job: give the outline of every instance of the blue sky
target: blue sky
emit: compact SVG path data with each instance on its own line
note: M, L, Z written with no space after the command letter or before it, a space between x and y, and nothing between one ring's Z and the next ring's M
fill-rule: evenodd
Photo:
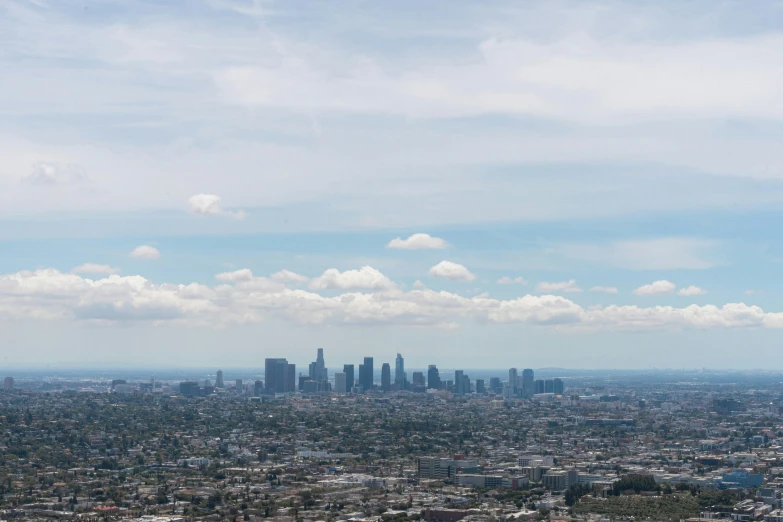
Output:
M19 366L40 364L257 365L264 357L285 355L304 364L320 345L337 361L367 354L391 360L398 349L414 367L437 361L447 367L773 367L783 324L782 244L783 186L782 3L696 2L306 2L199 0L193 2L8 0L0 8L0 202L0 363Z

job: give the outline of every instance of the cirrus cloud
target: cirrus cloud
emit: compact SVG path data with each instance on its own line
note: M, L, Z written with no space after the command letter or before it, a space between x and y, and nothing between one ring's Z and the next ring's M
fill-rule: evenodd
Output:
M435 278L443 278L458 281L471 281L475 280L475 276L463 265L449 261L444 260L429 269L429 276Z

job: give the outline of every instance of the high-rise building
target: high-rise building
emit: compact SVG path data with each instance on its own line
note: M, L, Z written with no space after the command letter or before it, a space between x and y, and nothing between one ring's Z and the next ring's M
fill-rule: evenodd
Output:
M13 390L14 388L14 378L10 376L4 378L4 389L7 390Z
M320 383L328 381L328 371L325 365L323 350L323 348L317 348L317 354L316 361L309 364L308 372L310 379L318 383Z
M527 397L531 396L535 393L534 380L534 371L531 369L524 369L522 375L522 381L523 395Z
M485 383L484 379L476 379L475 384L475 389L476 393L482 394L486 393L485 384Z
M463 387L464 383L464 370L455 370L454 387L454 393L457 395L463 395L465 392Z
M355 384L354 365L352 364L345 364L343 369L343 373L345 373L346 377L346 389L349 393L352 390Z
M508 385L515 389L517 388L518 380L518 373L517 368L510 368L509 371L509 376Z
M224 388L223 374L223 370L218 370L216 376L215 387L220 389Z
M472 388L470 379L468 375L463 375L462 380L462 387L461 385L462 394L467 394L472 393Z
M267 358L265 361L265 374L266 386L265 390L267 394L284 393L287 391L286 381L289 374L287 360L283 358Z
M545 393L554 393L554 381L550 379L549 379L545 381Z
M365 392L371 390L374 386L374 362L372 357L364 357L364 363L360 366L359 385L363 388Z
M564 393L564 384L561 378L555 378L553 381L554 393L558 395L563 395Z
M296 368L295 364L286 364L286 373L284 389L285 392L296 392Z
M387 363L383 363L381 371L381 389L384 391L390 391L391 387L391 374L390 365Z
M441 389L442 385L440 378L438 369L437 369L436 365L429 365L427 375L427 387L430 389Z
M426 385L425 378L423 372L413 372L412 377L412 386L415 387L425 387Z
M235 390L236 394L242 394L243 392L243 380L241 379L236 379L235 384Z
M260 380L256 380L254 383L253 388L253 395L255 396L259 396L263 394L264 392L264 382Z
M395 364L395 376L394 381L396 385L397 389L401 390L406 388L407 379L404 368L404 360L402 356L398 353L396 357Z
M538 394L539 393L545 393L545 381L540 379L538 379L534 381L534 393Z
M490 391L495 392L501 392L503 388L502 383L500 378L496 377L491 377L489 383L489 385Z
M346 373L344 372L337 372L334 374L335 386L335 393L346 393L348 390L347 386Z
M187 397L194 397L200 395L200 389L198 383L194 381L186 381L180 383L179 388L180 394L181 394ZM6 378L6 382L9 380Z

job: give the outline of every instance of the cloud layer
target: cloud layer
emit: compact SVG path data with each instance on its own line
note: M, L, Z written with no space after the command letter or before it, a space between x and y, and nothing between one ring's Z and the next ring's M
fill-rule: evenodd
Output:
M512 299L500 300L484 295L470 298L450 292L421 289L403 291L380 272L370 267L339 272L329 269L310 286L320 289L353 288L374 288L369 292L354 291L333 295L322 295L313 291L291 288L270 278L255 276L248 268L217 275L218 284L213 286L198 284L156 284L140 276L111 275L96 281L50 269L17 272L0 276L0 320L22 319L92 321L118 323L125 322L178 323L220 326L279 318L298 323L348 325L370 325L374 324L447 327L468 321L486 325L494 323L519 323L553 328L576 329L642 330L651 328L698 329L752 327L783 328L783 313L768 313L759 307L739 303L682 307L662 306L643 307L615 305L585 308L564 297L553 295L526 295Z

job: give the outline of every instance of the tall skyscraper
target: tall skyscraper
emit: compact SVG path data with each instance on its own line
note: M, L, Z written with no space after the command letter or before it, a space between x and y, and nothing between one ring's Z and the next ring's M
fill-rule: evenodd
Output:
M491 377L490 380L489 386L490 390L494 392L498 392L502 391L503 388L502 383L500 378L496 377Z
M413 387L422 388L426 386L425 380L423 372L413 372L412 377L412 383ZM420 391L419 389L415 391Z
M335 386L335 393L345 393L348 391L346 377L346 372L337 372L334 374Z
M236 379L235 384L235 393L239 395L243 394L244 391L243 386L243 380L241 379Z
M325 365L324 355L323 352L323 348L317 348L316 369L316 376L318 381L328 381L328 371Z
M224 388L223 374L223 370L218 370L216 376L215 387L220 389Z
M343 373L345 373L346 377L346 391L351 392L355 384L354 365L352 364L345 364L343 369Z
M7 390L13 390L14 388L14 378L10 376L4 378L4 389Z
M381 371L381 387L383 391L390 391L391 387L391 374L390 365L387 363L383 363Z
M538 379L534 381L534 393L538 394L539 393L545 393L545 381L540 379Z
M265 390L267 394L281 393L285 393L287 390L286 382L288 374L288 364L286 359L282 358L267 358L265 361L265 376L266 386Z
M485 385L485 381L482 379L476 379L475 383L476 393L481 394L487 393L486 392Z
M518 384L518 372L516 368L510 368L509 371L509 376L508 385L514 389L516 389Z
M284 390L286 392L296 392L296 364L286 364L286 372Z
M554 393L554 384L553 380L549 379L545 381L545 393Z
M535 393L534 376L534 371L531 369L524 369L522 375L522 379L523 395L527 397L531 397Z
M374 386L374 362L372 357L365 357L364 362L360 367L360 377L359 375L360 384L365 391L371 390Z
M405 389L407 380L404 368L404 360L402 356L398 353L396 357L395 364L395 379L394 381L398 389Z
M441 389L442 385L436 365L429 365L427 375L427 387L430 389Z
M465 393L464 386L464 370L455 370L454 387L454 393L458 395L462 395Z
M561 378L555 378L553 381L554 393L558 395L563 395L564 393L564 384Z

